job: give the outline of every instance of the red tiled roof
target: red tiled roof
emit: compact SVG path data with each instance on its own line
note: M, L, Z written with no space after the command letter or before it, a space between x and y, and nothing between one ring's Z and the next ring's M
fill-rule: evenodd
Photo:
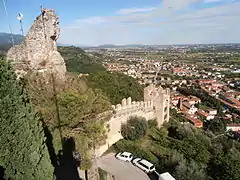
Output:
M197 119L187 116L185 116L185 118L192 122L193 122L194 126L197 127L202 127L203 126L203 122Z
M227 124L227 127L240 127L240 124Z
M236 99L232 97L228 97L226 98L232 101L232 102L238 106L240 106L240 101L239 101Z
M185 102L187 101L183 102L182 101L182 105L189 109L191 108L191 104L190 106L189 102Z
M206 117L209 116L210 116L210 114L205 112L206 111L200 110L198 110L197 113Z
M216 82L216 80L206 79L197 80L200 81L198 82L203 84L207 83L211 83Z

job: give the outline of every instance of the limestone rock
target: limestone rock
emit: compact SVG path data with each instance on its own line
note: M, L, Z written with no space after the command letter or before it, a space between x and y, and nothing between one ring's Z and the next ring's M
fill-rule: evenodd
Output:
M13 67L18 77L23 75L30 71L38 73L45 73L49 74L54 73L55 77L62 79L64 79L66 71L66 68L64 60L60 54L57 50L56 40L57 40L60 34L59 20L54 11L48 9L44 9L42 14L37 17L26 36L23 42L19 45L17 45L11 48L10 49L7 54L7 59L12 61Z

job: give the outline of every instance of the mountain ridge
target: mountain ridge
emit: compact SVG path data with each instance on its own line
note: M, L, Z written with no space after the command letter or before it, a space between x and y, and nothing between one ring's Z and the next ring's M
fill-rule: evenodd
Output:
M72 46L79 47L84 49L93 48L131 48L154 47L160 47L164 48L172 46L185 46L202 45L208 45L206 44L181 44L163 45L158 45L140 44L125 44L121 45L111 44L104 44L96 46L92 45L85 45L73 44L69 44L58 42L57 45L60 46L64 46L68 47ZM10 33L0 32L0 52L2 48L3 49L8 50L12 45L12 38ZM25 37L19 34L13 34L14 42L15 45L19 44L23 41ZM240 43L222 43L216 44L212 43L214 44L207 44L209 45L213 45L230 44L240 44Z
M0 32L0 52L3 51L3 52L7 52L12 46L13 45L12 40L12 35L9 33ZM25 37L21 35L17 34L13 34L14 45L18 45L19 44L23 41Z
M12 38L11 36L13 35L14 43L15 44L19 44L24 40L24 36L20 35L21 34L12 34L12 35L9 33L0 32L0 44L4 44L4 45L8 44L12 44Z

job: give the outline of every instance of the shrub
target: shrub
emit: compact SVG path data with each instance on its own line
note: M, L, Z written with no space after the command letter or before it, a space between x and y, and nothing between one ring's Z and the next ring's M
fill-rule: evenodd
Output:
M146 135L148 127L146 119L142 117L138 117L136 116L134 117L130 117L126 124L122 124L121 131L122 135L125 139L132 140L136 140L140 139Z
M148 126L149 128L156 127L157 127L158 124L156 119L153 119L148 121Z

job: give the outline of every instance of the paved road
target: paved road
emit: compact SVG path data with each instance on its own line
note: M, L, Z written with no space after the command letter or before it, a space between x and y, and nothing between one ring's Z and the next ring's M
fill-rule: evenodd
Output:
M134 166L130 163L127 163L120 160L117 160L114 155L114 154L110 153L112 154L107 154L107 155L102 157L97 160L97 165L104 170L115 176L116 180L150 180L148 176L142 171L138 168Z

